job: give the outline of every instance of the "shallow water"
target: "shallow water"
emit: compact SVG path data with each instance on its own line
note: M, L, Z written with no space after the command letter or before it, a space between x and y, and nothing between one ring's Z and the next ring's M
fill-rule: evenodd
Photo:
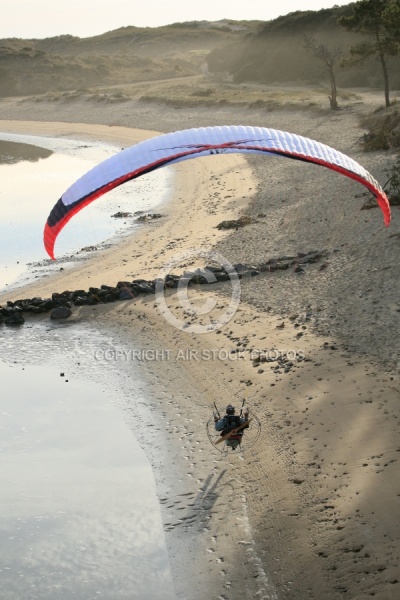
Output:
M50 157L35 162L23 161L16 164L0 164L0 175L2 183L0 191L0 290L7 285L9 289L14 282L20 280L20 284L26 283L26 264L49 259L43 247L43 229L49 213L58 199L73 182L91 168L121 149L115 146L89 142L0 133L0 139L36 145L54 151ZM83 247L102 245L113 236L119 237L132 232L137 226L133 218L116 219L111 216L119 211L133 213L137 211L152 211L168 199L172 183L172 171L166 168L144 176L112 191L77 214L61 233L56 245L56 258L78 254Z
M94 331L74 323L59 323L38 319L17 329L1 326L0 365L0 505L0 599L5 600L95 599L118 600L173 600L175 596L151 467L127 424L128 420L118 402L123 386L114 365L97 364L94 358L96 349L109 342L104 331ZM43 226L50 210L58 198L77 177L118 149L114 147L64 140L0 134L0 138L40 145L55 150L53 155L36 163L24 162L13 165L0 165L2 188L0 192L0 286L14 287L15 278L22 285L27 279L26 263L46 258L42 242ZM121 228L121 223L109 216L118 211L150 210L167 199L172 181L171 171L164 169L117 189L85 209L65 229L56 248L57 256L75 254L83 246L102 244ZM131 386L124 408L131 420L136 402L146 409L146 391L139 372L132 367L129 374ZM131 233L135 226L130 222L123 227L121 235Z
M171 600L175 597L152 471L143 453L111 398L118 393L118 383L113 377L112 368L102 379L89 357L82 362L88 331L74 329L72 336L68 327L37 324L24 329L3 331L0 371L2 393L0 399L0 505L0 596L2 600L72 598L83 600L95 598L137 600ZM101 333L90 338L93 348L100 343ZM81 345L81 354L77 353L77 339ZM86 375L91 367L91 381Z

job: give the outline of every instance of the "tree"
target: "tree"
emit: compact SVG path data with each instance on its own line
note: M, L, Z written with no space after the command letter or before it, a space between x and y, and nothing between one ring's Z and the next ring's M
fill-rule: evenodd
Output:
M332 50L323 44L318 43L314 36L305 36L305 48L311 55L323 62L328 72L330 81L331 90L331 94L329 97L330 105L331 109L335 110L338 109L336 80L335 73L335 68L338 61L342 54L341 48L336 48Z
M389 77L387 65L387 57L397 55L400 50L400 0L361 0L356 2L351 16L343 16L338 19L338 24L349 30L363 34L365 39L350 48L350 57L343 63L349 66L364 62L371 57L375 57L380 62L383 74L385 101L386 107L390 106L389 87Z

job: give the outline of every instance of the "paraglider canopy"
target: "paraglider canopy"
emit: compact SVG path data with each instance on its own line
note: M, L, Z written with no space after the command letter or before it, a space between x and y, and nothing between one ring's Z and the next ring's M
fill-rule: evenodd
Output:
M217 126L172 132L146 140L120 152L96 166L71 185L54 206L47 220L44 231L44 246L50 257L54 260L54 246L58 235L73 215L93 201L118 186L161 167L197 157L233 153L246 153L272 155L313 163L331 169L360 183L370 190L375 197L382 211L385 225L390 224L390 206L385 193L373 176L358 163L346 155L326 145L311 139L287 132L268 128L245 126Z

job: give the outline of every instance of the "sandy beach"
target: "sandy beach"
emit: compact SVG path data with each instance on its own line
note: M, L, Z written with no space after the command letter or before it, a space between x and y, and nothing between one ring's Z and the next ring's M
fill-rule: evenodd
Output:
M222 327L210 328L210 314L217 322L232 296L229 282L206 289L194 286L190 294L191 305L199 307L213 297L216 307L197 318L181 304L175 292L166 295L166 305L182 326L175 327L151 296L94 307L75 307L69 323L83 323L94 331L108 330L116 341L114 349L140 347L148 358L155 349L164 353L141 362L151 398L151 420L139 411L127 421L153 465L177 596L189 600L286 599L291 600L398 599L400 581L400 478L398 470L400 446L399 384L400 278L398 255L399 225L398 209L394 209L392 225L386 230L379 210L361 211L363 187L326 169L279 159L233 155L189 161L176 166L174 198L162 209L164 218L146 223L136 235L69 270L53 274L21 290L2 295L0 304L17 297L50 296L52 292L110 284L137 277L155 278L169 262L177 270L205 265L205 252L238 263L260 264L271 258L320 250L321 261L306 266L300 276L292 268L240 280L240 303L231 320ZM317 106L314 110L283 110L270 113L223 108L212 111L174 110L134 103L102 108L77 102L67 106L2 100L0 130L8 132L110 141L126 146L161 132L187 127L217 124L254 124L283 129L311 137L352 155L383 184L391 155L380 153L362 153L357 143L363 132L358 118L381 102L380 96L371 93L334 113ZM221 455L209 442L204 429L215 401L221 408L232 401L238 406L244 397L263 425L259 443L242 456ZM231 231L216 230L219 221L240 217L245 212L254 218L252 225ZM290 361L261 362L256 356L290 356ZM115 360L115 368L127 372L130 363ZM195 323L202 333L192 333Z

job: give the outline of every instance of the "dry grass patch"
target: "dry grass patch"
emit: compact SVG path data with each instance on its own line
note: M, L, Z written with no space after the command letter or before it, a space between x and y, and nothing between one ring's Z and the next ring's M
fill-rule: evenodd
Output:
M203 74L135 82L116 85L84 87L69 91L45 93L34 97L35 102L72 102L80 100L105 104L126 102L133 100L167 106L177 109L184 108L197 108L227 106L235 108L244 108L269 112L282 109L291 110L305 109L324 110L330 110L328 97L329 93L328 88L324 86L279 86L256 84L237 84L221 79ZM360 99L355 93L345 92L338 97L348 102Z

